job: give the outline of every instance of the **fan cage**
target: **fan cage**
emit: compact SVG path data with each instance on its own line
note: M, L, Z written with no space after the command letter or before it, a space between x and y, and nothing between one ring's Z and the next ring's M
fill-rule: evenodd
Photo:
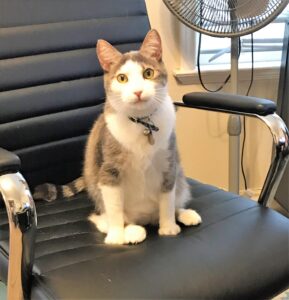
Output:
M268 24L282 12L289 2L289 0L256 0L254 1L248 0L169 0L163 0L166 5L173 14L183 23L194 30L215 37L237 37L249 34L260 29Z

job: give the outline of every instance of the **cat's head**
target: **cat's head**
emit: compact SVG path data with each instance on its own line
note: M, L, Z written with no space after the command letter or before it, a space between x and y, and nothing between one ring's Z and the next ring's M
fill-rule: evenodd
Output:
M140 116L147 115L154 112L166 98L167 92L167 74L162 59L162 51L161 38L156 30L150 30L146 36L139 51L133 51L123 54L105 40L98 40L96 50L99 61L104 71L104 78L107 100L114 110L134 116Z

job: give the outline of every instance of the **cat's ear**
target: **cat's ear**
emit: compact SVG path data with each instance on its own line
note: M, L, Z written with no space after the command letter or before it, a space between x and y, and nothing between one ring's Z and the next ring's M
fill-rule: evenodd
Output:
M151 29L147 34L144 40L140 49L140 51L143 55L148 56L152 58L154 58L158 61L161 61L162 59L162 48L161 39L159 34L156 29Z
M122 55L118 50L109 43L107 41L99 39L97 43L96 48L97 57L98 57L100 64L103 69L103 70L108 72L112 64L113 63L120 59L120 58Z

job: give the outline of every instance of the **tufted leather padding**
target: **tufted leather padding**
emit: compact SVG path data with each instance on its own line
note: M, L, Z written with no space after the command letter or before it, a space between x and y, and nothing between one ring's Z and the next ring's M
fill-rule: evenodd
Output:
M95 45L98 38L106 39L122 51L138 49L149 27L144 0L117 0L117 6L115 0L26 0L2 0L0 6L0 147L14 152L20 157L22 164L21 171L31 187L44 182L65 183L80 175L82 165L84 144L93 122L102 110L104 96L102 72L95 53Z
M270 209L262 207L255 202L198 182L190 180L193 199L189 205L202 215L203 222L199 227L182 228L181 234L176 237L162 237L158 236L156 227L148 227L148 238L142 244L126 246L108 246L103 243L104 235L99 232L86 219L93 209L93 205L87 198L86 194L81 194L70 200L61 200L51 203L37 202L38 221L38 229L36 245L36 256L34 268L34 281L32 291L32 299L146 299L184 298L191 299L268 299L277 292L289 286L288 238L289 220ZM0 279L6 282L8 241L8 226L3 209L0 213Z
M288 245L288 220L270 209L263 208L254 202L195 181L191 181L193 199L190 205L199 211L203 218L203 224L197 227L183 228L181 234L176 237L159 237L155 227L148 227L148 238L143 244L132 246L108 246L103 243L104 238L86 218L94 208L84 192L69 200L62 199L51 203L37 202L38 224L35 261L33 271L32 299L73 299L138 298L239 299L266 299L289 286ZM95 56L95 43L98 38L106 39L123 51L137 49L149 28L144 0L0 0L0 146L19 155L22 163L22 171L30 186L45 182L65 183L80 175L85 141L93 121L102 110L104 95L101 70ZM0 281L7 282L9 232L6 212L3 206L0 210Z

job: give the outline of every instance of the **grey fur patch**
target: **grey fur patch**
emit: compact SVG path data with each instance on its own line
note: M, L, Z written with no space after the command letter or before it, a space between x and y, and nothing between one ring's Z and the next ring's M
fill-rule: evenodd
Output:
M176 138L174 131L171 135L168 149L169 153L168 160L169 164L168 171L164 172L163 175L163 181L161 191L165 193L171 191L174 187L176 180L177 172L177 168L180 167L179 164L179 159L177 150L176 139Z
M101 209L103 205L101 194L97 185L108 185L113 186L121 184L124 172L129 159L129 155L127 150L121 146L119 142L112 136L106 125L103 113L95 123L88 138L85 155L84 169L83 173L87 190L91 198L96 202L96 206ZM109 108L109 105L105 106Z

